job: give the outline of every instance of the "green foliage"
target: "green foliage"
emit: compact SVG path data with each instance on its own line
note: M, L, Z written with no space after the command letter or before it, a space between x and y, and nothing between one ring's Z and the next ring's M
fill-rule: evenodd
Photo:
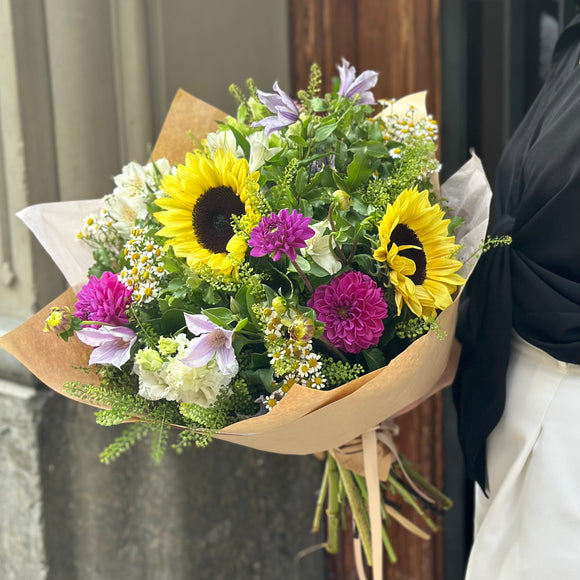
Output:
M335 388L355 379L366 372L364 368L361 364L352 364L346 361L334 360L329 357L322 357L322 373L327 379L327 388Z
M202 447L208 444L215 433L226 426L253 415L258 411L258 407L250 394L247 383L242 379L236 379L231 386L231 392L223 392L219 394L214 404L209 409L193 403L181 403L179 407L181 414L186 420L187 431L180 436L180 441L175 448L180 449L191 443Z
M505 246L511 245L513 239L508 234L503 236L497 236L493 237L489 236L483 241L467 260L465 260L465 265L475 258L479 258L482 254L493 249Z
M411 318L395 324L395 334L400 338L414 340L430 331L433 331L441 341L448 335L441 327L436 319L424 318Z
M117 437L114 441L101 452L100 457L100 461L105 464L109 465L115 460L128 451L142 439L149 435L151 429L151 425L137 422L126 425L121 435Z

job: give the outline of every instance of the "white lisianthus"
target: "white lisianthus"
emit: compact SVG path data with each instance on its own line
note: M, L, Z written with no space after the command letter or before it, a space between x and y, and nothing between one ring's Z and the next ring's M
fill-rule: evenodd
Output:
M300 250L304 256L309 256L319 266L332 275L336 274L340 271L342 264L336 257L331 249L331 243L333 248L335 245L334 239L331 242L331 236L325 233L329 226L327 219L314 224L310 223L310 227L315 231L315 235L306 240L306 247Z
M249 169L250 173L258 170L264 163L270 159L280 151L281 151L281 147L269 147L269 139L264 131L258 131L249 135L248 140L250 146Z
M249 165L249 172L252 173L258 170L264 163L270 159L280 151L282 147L269 147L269 140L264 131L258 131L248 135L247 140L250 146ZM217 150L220 149L225 152L231 152L238 160L245 157L243 149L237 143L235 136L232 131L226 130L208 134L206 141L206 145L213 159Z
M185 334L181 333L175 337L174 341L177 351L175 355L159 364L161 360L161 355L152 349L143 349L137 353L133 370L139 376L139 395L149 400L158 400L163 399L188 403L194 403L205 408L210 407L215 401L220 391L228 386L232 379L232 375L226 376L221 372L215 358L204 366L195 368L185 365L181 360L190 344Z
M135 363L133 370L139 377L139 389L138 394L142 397L149 400L155 400L166 399L168 394L171 392L169 385L165 381L162 375L163 368L159 371L146 371L139 365Z
M217 150L220 149L224 152L231 152L237 159L244 157L243 150L238 145L234 134L228 130L223 130L225 131L214 132L207 135L206 142L207 147L213 159Z
M166 365L164 369L164 377L169 389L164 398L181 402L194 403L205 408L210 407L215 401L220 391L228 386L231 381L232 377L223 375L219 369L215 359L211 360L208 364L203 367L194 368L184 365L180 360L173 358Z

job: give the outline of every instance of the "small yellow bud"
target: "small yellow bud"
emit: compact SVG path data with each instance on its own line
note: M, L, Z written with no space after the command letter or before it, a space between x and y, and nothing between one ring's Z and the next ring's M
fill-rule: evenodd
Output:
M277 296L273 299L272 304L272 306L275 311L280 315L284 314L286 312L287 308L286 300L282 297L281 296Z
M315 331L315 326L314 321L307 317L302 316L294 320L289 332L292 339L298 342L306 343L312 339Z
M333 193L333 197L337 208L343 211L348 210L351 206L351 200L349 194L342 190L337 190Z
M44 332L52 332L56 334L60 334L69 330L70 328L73 314L69 307L62 308L58 307L52 307L50 313L45 322Z

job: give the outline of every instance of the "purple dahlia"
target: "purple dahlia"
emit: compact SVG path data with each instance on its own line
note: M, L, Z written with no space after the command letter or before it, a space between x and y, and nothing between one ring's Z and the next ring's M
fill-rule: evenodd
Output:
M132 291L121 282L115 273L105 271L101 277L91 276L88 283L81 289L77 296L74 315L84 321L91 321L119 326L128 325L129 319L126 311L131 302ZM95 323L94 328L99 326Z
M253 228L247 244L252 248L250 255L257 257L272 254L273 260L278 261L284 253L293 261L296 261L296 250L307 246L306 241L315 235L315 231L309 227L311 217L305 217L294 209L290 215L287 209L283 209L277 214L272 212L270 216L263 217L257 226Z
M318 286L307 305L315 310L317 319L325 323L324 337L333 345L339 349L351 353L358 353L362 350L378 344L384 330L383 319L387 317L388 307L383 295L383 291L378 287L375 281L366 274L356 271L350 271L342 274L333 279L329 285Z

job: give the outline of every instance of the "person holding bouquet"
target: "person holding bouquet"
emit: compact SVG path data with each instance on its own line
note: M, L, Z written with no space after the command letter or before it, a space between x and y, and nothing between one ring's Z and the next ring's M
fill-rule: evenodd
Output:
M580 444L580 232L580 165L577 154L580 147L580 14L565 28L555 48L549 75L531 108L506 147L498 168L495 190L496 219L490 234L511 236L513 242L483 255L468 283L462 299L453 355L445 374L435 390L452 383L459 421L459 433L468 475L476 481L475 534L465 580L538 580L550 577L567 580L579 577L580 515L580 462L577 455Z

